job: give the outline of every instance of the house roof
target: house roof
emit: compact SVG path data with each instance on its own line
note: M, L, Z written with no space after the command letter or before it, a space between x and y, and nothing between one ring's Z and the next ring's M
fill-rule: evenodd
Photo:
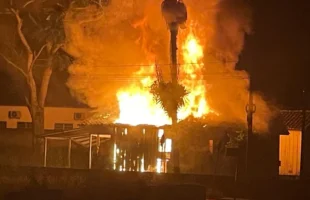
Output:
M300 110L281 110L276 116L276 118L272 121L270 121L270 127L272 127L272 132L278 133L281 134L289 134L288 130L301 130L302 122L302 111ZM87 126L94 125L102 125L113 124L113 123L109 117L110 116L105 116L101 114L96 113L82 122L81 125ZM229 127L236 126L236 124L224 123L220 124L216 124L215 127ZM310 110L308 110L307 113L307 120L306 127L310 126ZM131 126L129 125L125 125L124 123L124 126Z
M300 130L302 129L302 125L303 117L302 110L281 110L280 112L284 123L290 131L291 130ZM310 110L307 110L306 113L306 128L310 126Z
M111 136L114 132L114 128L116 127L121 128L126 128L133 127L133 126L125 124L100 124L98 125L89 125L76 129L45 133L45 134L40 135L36 136L40 138L55 139L71 139L74 143L86 148L88 148L90 144L90 135L94 135L94 136L98 135L101 139L100 142L103 143L111 138ZM138 128L156 128L156 126L148 125L139 125L134 127ZM96 140L92 140L92 146L96 146ZM170 126L165 126L161 128L168 127Z
M77 144L86 148L88 148L90 144L90 135L92 134L100 136L101 140L99 141L102 143L111 138L112 131L111 127L107 125L108 126L90 126L82 128L62 131L49 133L43 134L38 136L39 138L56 139L72 139L73 142ZM92 146L96 146L96 140L92 140Z

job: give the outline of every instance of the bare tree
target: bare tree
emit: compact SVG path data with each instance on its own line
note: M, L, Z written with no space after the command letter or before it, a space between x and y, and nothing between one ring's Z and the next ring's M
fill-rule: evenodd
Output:
M53 8L44 13L38 13L34 17L28 8L36 0L26 1L23 5L17 5L10 1L9 6L6 10L5 14L9 14L13 16L16 22L15 27L19 45L13 45L13 42L7 46L6 51L2 51L0 55L8 64L11 67L22 76L25 80L28 91L24 94L26 103L32 118L33 130L33 146L35 148L36 136L44 132L44 107L50 80L52 73L55 68L55 64L56 58L60 57L61 52L63 52L64 42L64 33L61 27L63 13L55 8ZM43 66L38 67L36 64L39 58L44 60ZM42 71L39 78L35 76L35 70L39 70ZM9 47L10 51L15 53L7 53ZM24 60L26 62L20 62L20 60ZM22 48L17 47L21 45Z
M76 12L83 12L83 9L90 5L96 5L98 8L98 14L82 21L79 23L89 23L98 20L102 17L102 7L107 6L109 1L93 0L77 0L73 1L61 0L56 1L34 0L7 0L7 4L3 5L7 8L0 14L13 16L16 23L14 28L17 36L17 41L13 41L6 44L5 47L0 49L0 55L14 71L14 76L20 75L24 78L28 92L24 93L25 100L28 108L31 115L33 128L33 149L35 149L36 139L37 135L44 133L44 108L49 86L51 76L54 70L60 67L67 66L72 61L72 57L66 52L64 46L66 41L64 26L64 20L66 13L70 10ZM38 60L43 60L43 64L38 65ZM10 26L9 22L7 25Z

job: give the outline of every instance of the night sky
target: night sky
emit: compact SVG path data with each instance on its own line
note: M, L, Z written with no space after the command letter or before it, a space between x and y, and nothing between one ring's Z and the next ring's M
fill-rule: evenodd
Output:
M256 0L250 2L253 9L253 34L246 37L245 46L238 64L238 68L245 69L249 71L252 76L254 89L259 91L266 97L268 101L275 103L283 108L300 108L302 92L303 88L307 88L310 94L310 80L308 80L310 63L310 22L309 24L310 15L307 11L307 0L289 1L270 0L268 1ZM53 75L50 88L51 92L48 96L47 101L48 105L52 98L56 105L66 101L66 105L75 104L70 97L69 91L66 87L63 80L67 76L65 72L58 72ZM0 104L9 103L13 104L22 101L22 95L15 95L20 93L14 85L14 81L4 72L2 67L0 67L0 86L2 91L7 91L5 95L1 94Z
M271 101L281 105L285 108L300 108L301 102L302 91L304 87L308 89L308 94L310 89L309 71L310 65L310 28L309 24L310 15L307 9L308 7L306 0L290 1L286 0L282 1L276 0L263 1L259 0L251 1L254 15L253 34L247 37L244 50L238 67L248 69L252 75L254 88L260 91Z

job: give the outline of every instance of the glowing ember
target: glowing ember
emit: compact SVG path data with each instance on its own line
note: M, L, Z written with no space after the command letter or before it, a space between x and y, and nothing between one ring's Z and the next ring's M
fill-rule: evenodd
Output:
M150 76L143 78L127 87L122 89L116 94L119 102L120 114L119 119L115 122L133 125L144 124L149 124L159 126L167 124L171 124L171 119L167 116L165 112L153 99L153 95L149 92L151 84L156 80L155 73L155 66L143 68L134 75L141 78L141 74L154 74L153 78ZM202 72L203 66L202 60L203 56L203 48L199 43L199 42L191 32L186 38L182 46L182 53L184 65L180 65L180 81L186 88L189 93L186 97L185 106L180 109L178 113L178 119L181 120L191 115L198 118L212 112L207 103L206 96L206 84L203 78Z

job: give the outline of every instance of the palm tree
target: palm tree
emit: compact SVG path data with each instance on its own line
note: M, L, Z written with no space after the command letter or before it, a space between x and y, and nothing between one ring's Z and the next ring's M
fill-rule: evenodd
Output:
M172 120L172 124L177 124L177 111L184 105L185 101L185 97L187 94L187 92L184 86L180 84L174 84L171 82L157 81L152 84L151 88L151 92L153 95L156 102L156 103L160 104L163 109L166 113Z
M179 153L178 146L176 138L177 134L177 121L178 123L177 115L178 109L184 105L184 99L187 94L185 87L178 83L178 76L177 53L177 36L179 27L184 28L184 25L187 19L187 12L184 3L179 0L164 0L161 5L162 13L165 19L167 24L170 31L170 38L171 60L170 75L171 73L171 82L165 83L162 79L157 69L158 80L151 86L151 92L154 96L156 102L160 104L167 114L172 120L172 126L174 134L174 146L173 150L174 168L174 172L179 172Z

